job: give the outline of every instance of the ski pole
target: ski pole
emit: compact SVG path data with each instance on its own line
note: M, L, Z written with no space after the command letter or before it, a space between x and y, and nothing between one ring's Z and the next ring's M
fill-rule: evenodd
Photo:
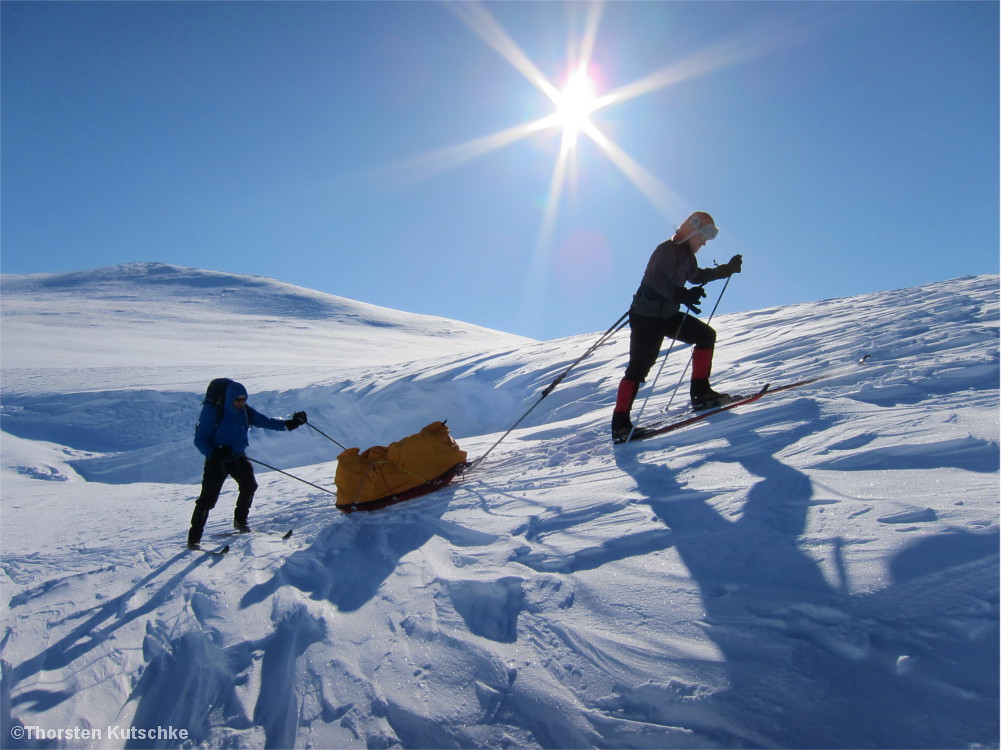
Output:
M550 394L576 366L625 325L629 312L627 311L587 350L550 384L542 393L542 398Z
M664 407L665 411L669 409L691 365L692 356L691 354L688 360L676 386L673 390L670 398L666 406ZM707 326L711 322L719 305L723 295L727 288L732 275L727 277L723 287L706 322Z
M291 478L320 490L328 494L336 496L336 492L330 490L321 486L308 481L283 470L247 456L246 455L247 460L266 468L280 473Z
M719 296L707 320L707 324L711 321L714 316L716 311L732 277L732 273L731 275L726 277L726 280Z
M346 446L331 437L315 426L308 422L306 422L307 426L314 430L338 446L343 450L347 450Z
M625 326L628 321L629 311L626 311L609 329L576 360L551 383L541 394L537 401L481 456L470 464L469 471L485 459L541 402L547 396L557 387L578 364Z

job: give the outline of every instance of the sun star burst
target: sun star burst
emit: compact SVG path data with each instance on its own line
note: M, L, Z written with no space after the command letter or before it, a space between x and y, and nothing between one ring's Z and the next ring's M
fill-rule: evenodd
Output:
M752 29L743 34L719 40L638 80L601 95L589 71L605 0L594 0L585 7L584 30L580 37L572 38L568 47L569 73L562 89L555 86L517 45L483 3L475 1L449 3L445 6L549 99L554 108L550 115L409 160L399 166L406 171L425 176L452 168L544 131L553 130L562 132L562 142L556 157L535 249L526 282L526 298L539 297L547 259L553 245L557 216L565 187L574 183L577 175L576 162L579 135L583 133L664 217L671 219L684 212L687 202L658 177L642 166L592 121L594 112L646 94L770 52L777 47L806 38L810 29L787 28L762 34L760 29Z

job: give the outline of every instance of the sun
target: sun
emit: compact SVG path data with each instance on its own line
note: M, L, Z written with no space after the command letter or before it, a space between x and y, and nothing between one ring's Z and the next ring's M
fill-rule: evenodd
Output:
M419 156L376 173L404 171L420 178L443 172L544 132L560 131L562 135L542 213L535 251L526 277L523 312L529 301L543 299L546 268L557 231L557 220L563 194L572 192L578 182L578 147L581 133L608 159L666 219L671 219L690 207L689 202L630 155L591 118L595 112L769 53L780 46L802 40L809 29L787 29L781 34L753 29L739 36L723 37L633 82L601 94L597 93L606 81L602 68L594 63L597 36L606 0L570 4L584 13L572 17L582 21L579 37L576 28L571 28L566 54L568 76L560 88L532 61L494 17L484 0L471 0L443 5L523 76L546 98L553 108L547 115Z
M552 103L554 110L543 117L407 160L403 164L382 171L409 171L422 177L450 169L545 131L561 130L563 135L553 172L542 234L547 237L547 227L553 223L564 180L572 180L579 133L583 133L633 184L665 217L670 219L686 208L688 202L633 158L592 120L593 113L635 98L767 54L780 46L802 40L809 29L787 29L781 34L762 35L756 28L740 36L723 38L631 83L599 95L591 72L598 72L598 82L603 82L600 68L591 67L605 0L595 0L578 6L585 10L581 36L572 33L568 49L569 73L562 89L551 82L502 27L483 1L445 3L458 18L520 73Z
M562 129L565 139L575 140L579 132L590 126L590 116L597 107L598 102L596 88L593 80L584 69L577 69L570 74L566 83L559 92L555 102L556 106L555 119L556 126Z

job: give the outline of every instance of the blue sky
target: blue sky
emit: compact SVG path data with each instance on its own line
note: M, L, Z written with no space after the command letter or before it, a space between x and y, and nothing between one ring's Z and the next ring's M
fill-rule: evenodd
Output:
M261 275L388 307L440 315L542 339L606 329L626 310L651 250L695 208L714 214L721 234L698 255L703 266L743 253L745 271L728 285L720 314L860 294L999 270L999 5L995 2L738 2L488 3L482 4L305 2L49 3L4 1L2 12L2 212L0 264L4 273L60 272L143 260ZM571 149L560 125L545 127L556 108L541 79L558 90L581 57L602 107L591 112ZM711 303L723 285L708 287Z

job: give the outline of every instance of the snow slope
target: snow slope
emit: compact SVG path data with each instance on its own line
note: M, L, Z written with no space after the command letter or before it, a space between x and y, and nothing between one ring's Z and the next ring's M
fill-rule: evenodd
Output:
M443 318L405 313L329 295L266 278L191 269L159 263L136 263L85 272L20 276L0 275L5 391L24 392L49 391L71 392L148 387L203 391L205 379L222 368L239 378L260 380L265 364L269 379L286 387L310 385L315 376L363 364L378 366L468 351L524 345L528 339ZM46 379L39 385L35 380L37 370L45 369Z
M251 293L259 280L226 276L244 308L192 302L194 288L217 288L218 274L135 265L79 275L69 295L62 277L4 278L2 456L3 746L407 747L687 748L694 747L998 747L998 525L999 415L998 276L964 278L912 289L718 317L719 344L714 384L735 391L801 378L871 353L870 363L810 388L782 393L667 437L612 448L606 426L628 346L625 331L582 363L483 464L441 492L375 513L339 514L330 495L275 472L263 473L251 523L272 530L296 529L290 541L262 534L223 539L235 493L229 484L207 527L207 542L233 545L222 559L182 549L201 462L189 442L201 387L217 373L242 377L257 408L276 417L304 407L315 425L349 445L385 444L442 417L471 456L480 457L598 335L536 343L425 318L389 326L371 310L337 322L320 294L313 319L278 292ZM331 488L337 447L304 428L291 434L254 432L250 455ZM239 347L195 342L198 360L140 346L144 324L177 351L214 320L232 327ZM689 352L675 348L644 414L661 419ZM129 323L107 329L118 294L133 295ZM150 728L185 730L189 739L146 740L136 734ZM164 313L143 324L137 311L148 298ZM51 350L51 341L81 360L78 368ZM160 272L185 277L180 287L157 282ZM46 312L67 310L76 312L71 327Z

